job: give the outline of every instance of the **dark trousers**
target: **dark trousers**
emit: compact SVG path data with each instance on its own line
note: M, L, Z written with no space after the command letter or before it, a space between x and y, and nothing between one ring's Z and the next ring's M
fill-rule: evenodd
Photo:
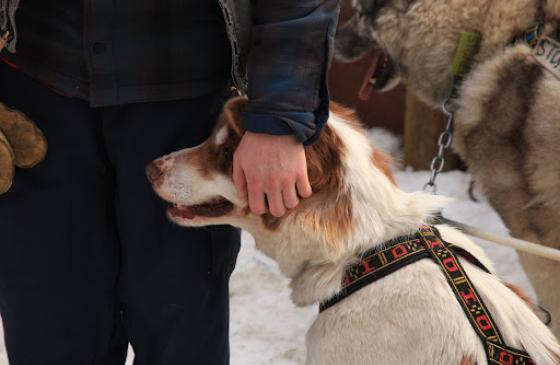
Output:
M209 136L227 93L225 89L216 94L191 100L136 104L92 110L86 102L58 95L45 86L2 64L0 68L0 101L27 114L43 131L49 142L48 158L41 165L29 170L18 170L12 191L0 197L0 314L4 322L5 338L11 365L123 365L128 341L136 352L135 365L222 365L228 363L228 282L239 247L239 231L230 227L187 229L172 225L165 216L165 204L157 198L145 177L144 170L148 162L169 152L198 144Z

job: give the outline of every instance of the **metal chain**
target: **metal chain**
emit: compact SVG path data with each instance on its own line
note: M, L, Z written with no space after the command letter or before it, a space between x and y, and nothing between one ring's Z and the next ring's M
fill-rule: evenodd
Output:
M436 194L437 192L437 186L436 181L439 174L443 171L445 164L445 152L453 145L453 133L455 116L455 112L450 109L450 106L452 99L450 98L444 101L442 105L442 111L448 118L446 126L444 130L438 138L438 150L437 154L433 159L430 166L431 174L429 181L424 187L424 190Z

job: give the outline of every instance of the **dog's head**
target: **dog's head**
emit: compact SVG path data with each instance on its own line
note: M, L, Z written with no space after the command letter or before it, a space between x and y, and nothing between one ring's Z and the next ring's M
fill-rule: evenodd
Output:
M411 0L352 0L352 5L355 11L354 16L343 26L339 27L336 37L335 48L335 57L339 60L346 62L352 62L361 58L373 49L376 66L371 70L372 74L367 76L373 80L373 88L379 92L389 91L401 82L401 68L397 59L388 53L382 39L378 38L376 33L379 19L385 17L390 13L394 17L402 15L410 6Z
M515 35L519 34L534 21L535 11L535 2L527 0L495 1L487 0L351 0L357 13L347 24L338 30L335 53L340 60L352 60L360 57L373 48L382 52L382 59L374 76L379 78L375 84L377 90L384 91L389 89L388 85L395 85L394 81L401 78L407 86L416 91L423 100L434 106L439 106L449 95L453 85L452 66L461 33L474 31L481 32L483 36L482 47L476 61L481 62L502 51Z
M232 168L234 153L243 135L241 116L246 100L242 98L234 98L227 103L212 135L207 141L197 147L182 150L156 160L147 167L147 175L158 195L170 203L167 213L170 219L177 224L189 227L228 224L246 229L258 240L274 242L298 241L297 249L303 249L307 242L313 242L315 252L322 251L323 255L335 256L344 244L353 240L360 228L356 221L358 205L367 200L369 194L378 194L380 199L387 199L379 190L395 190L389 166L389 158L372 147L360 126L348 121L352 119L350 111L334 105L334 114L317 142L306 148L309 180L313 190L313 196L300 202L299 206L291 210L281 219L268 214L258 216L251 213L246 197L238 195L232 179ZM369 230L372 225L370 211L360 214ZM374 202L367 207L373 210L377 208ZM381 230L385 227L380 223ZM370 235L369 240L376 236Z
M233 155L241 140L242 132L238 116L245 101L240 98L229 102L223 112L211 137L204 143L194 148L188 148L163 157L153 162L147 166L146 171L148 178L152 183L155 191L162 198L172 204L167 211L169 218L180 225L189 226L203 226L223 223L228 220L244 214L247 206L246 198L238 196L231 177L233 159Z

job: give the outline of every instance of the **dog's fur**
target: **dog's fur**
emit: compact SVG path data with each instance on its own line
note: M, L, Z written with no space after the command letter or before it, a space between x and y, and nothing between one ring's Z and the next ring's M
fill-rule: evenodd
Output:
M246 198L238 195L231 177L233 154L242 134L240 111L244 103L243 98L228 102L212 137L200 146L180 151L159 159L148 167L147 172L158 195L176 206L168 211L169 217L179 225L193 227L220 224L231 224L247 230L254 236L259 249L277 261L282 272L291 279L292 299L296 305L305 306L316 304L330 298L340 290L343 273L348 265L357 261L361 253L392 238L413 233L429 221L432 214L441 208L444 199L421 193L410 194L399 190L390 174L387 157L372 147L360 126L353 122L349 112L337 106L320 140L306 149L309 174L314 194L282 218L255 215L250 212ZM436 365L487 364L482 344L456 299L440 268L430 260L421 260L359 291L318 315L307 335L307 365L347 365L370 364L390 365L415 364ZM539 365L560 364L560 347L552 334L523 300L505 285L497 276L486 273L466 261L462 261L468 274L482 296L509 345L526 349ZM482 250L461 233L447 226L438 226L445 239L469 251L488 267L493 268ZM203 216L191 214L195 210L204 212ZM224 209L224 201L231 205Z
M468 164L473 175L514 236L538 242L559 249L560 242L560 80L538 63L527 45L508 46L511 40L536 21L537 0L379 0L353 0L354 5L365 14L361 17L356 17L338 33L337 53L340 58L351 59L359 57L371 48L382 47L391 57L406 85L430 105L436 108L450 95L453 82L452 65L461 31L478 31L482 33L483 41L472 70L460 89L457 107L454 148ZM526 254L521 254L521 260L544 306L551 312L554 332L560 336L560 264ZM560 0L543 0L546 19L545 35L554 36L560 16Z

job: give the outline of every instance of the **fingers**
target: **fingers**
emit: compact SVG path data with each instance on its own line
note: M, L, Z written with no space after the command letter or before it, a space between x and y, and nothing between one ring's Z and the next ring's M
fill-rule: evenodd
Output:
M259 191L259 189L254 189L254 200L249 198L250 209L256 214L263 214L268 211L272 215L276 217L281 217L286 214L287 210L292 209L298 206L299 200L295 183L291 183L283 186L278 185L271 187L264 192ZM261 204L262 197L266 197L266 200ZM253 191L250 187L248 191ZM250 192L248 196L252 196ZM253 202L257 203L254 206Z
M249 205L252 212L257 215L261 215L268 212L276 217L282 217L288 209L294 209L299 203L299 199L296 190L295 183L287 185L283 188L279 185L269 186L266 190L262 188L263 184L259 181L255 180L250 180L247 185Z
M286 212L286 208L283 200L282 191L280 187L276 187L269 191L266 194L269 207L269 211L273 216L278 217L282 217Z
M252 212L257 215L263 215L268 211L265 200L265 194L261 184L257 182L249 181L247 188L248 194L249 206Z
M267 213L267 204L265 198L265 193L262 187L263 185L259 179L252 176L248 178L237 156L234 156L234 161L233 165L232 178L239 195L242 197L247 197L250 210L253 214L260 215Z
M253 214L260 215L268 212L277 217L283 216L287 210L295 208L299 203L300 198L307 198L313 193L308 179L304 146L293 136L277 136L254 133L247 131L243 136L240 143L235 152L232 176L235 186L242 198L247 196L249 208Z
M312 189L306 174L304 174L294 182L288 182L282 185L278 184L270 184L266 185L259 177L255 177L247 179L245 174L239 164L234 164L233 173L234 182L239 192L248 196L249 207L252 213L257 215L261 215L268 212L276 217L281 217L286 214L287 210L292 209L298 206L301 198L306 198L312 195Z
M287 186L282 190L282 193L284 205L287 209L292 209L298 206L299 202L299 199L296 191L296 187L295 184L291 184Z
M234 158L232 176L233 181L239 195L243 197L247 196L247 182L245 174L238 159L239 158Z
M307 172L307 170L299 175L296 181L297 191L300 197L303 198L309 198L312 194L312 189L309 180Z

